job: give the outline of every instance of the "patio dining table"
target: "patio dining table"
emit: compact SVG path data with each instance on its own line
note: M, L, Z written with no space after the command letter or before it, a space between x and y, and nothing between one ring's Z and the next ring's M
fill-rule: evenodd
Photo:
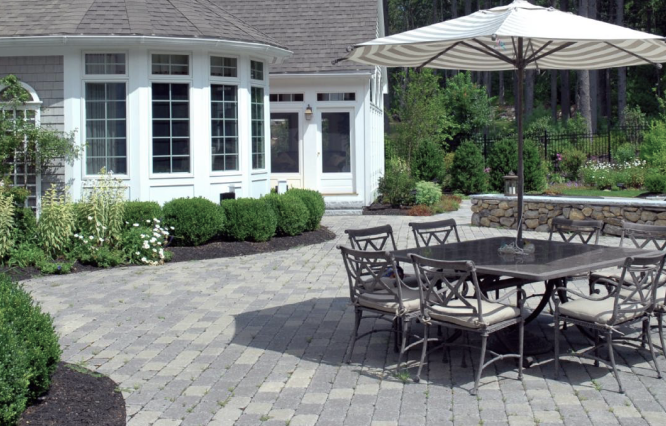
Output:
M469 260L474 262L479 278L479 286L484 293L504 288L522 286L530 283L545 282L545 290L537 306L526 319L526 323L533 321L542 312L551 296L554 288L566 284L567 278L614 266L621 267L627 257L651 253L651 250L623 247L614 247L542 240L529 240L535 247L534 253L527 255L511 255L501 254L497 251L502 245L512 243L516 239L509 237L496 237L433 246L398 250L393 252L395 259L401 262L412 262L408 254L413 253L425 257L440 260Z

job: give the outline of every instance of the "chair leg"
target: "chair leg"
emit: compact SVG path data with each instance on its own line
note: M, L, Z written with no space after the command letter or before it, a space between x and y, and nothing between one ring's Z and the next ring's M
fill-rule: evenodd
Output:
M412 321L407 321L403 318L401 318L401 326L402 324L401 333L401 339L399 357L397 369L398 369L398 373L401 369L402 359L405 353L405 349L407 345L407 340L408 332L411 322Z
M649 332L649 322L647 325L643 320L642 326L641 345L641 349L645 349L647 337L647 335Z
M477 370L474 388L473 395L477 394L479 384L482 373L485 360L485 356L487 341L488 336L485 333L481 335L481 349L480 353L478 370Z
M554 317L554 367L555 371L554 372L554 376L556 379L559 378L559 335L560 331L559 330L560 323L559 318L559 312L556 306Z
M652 340L650 332L649 321L650 323L650 319L648 316L644 321L644 325L647 331L646 333L647 335L647 340L653 361L655 369L657 373L657 377L661 379L661 374L659 366L657 362L656 355L654 350L654 346Z
M463 332L463 342L464 346L462 348L462 355L461 368L467 368L466 357L466 350L468 349L466 345L468 345L469 343L469 337L467 332Z
M524 320L521 319L519 326L519 365L518 369L519 373L518 376L519 380L523 380L523 372L524 350Z
M606 341L608 345L609 357L613 371L615 377L618 383L619 387L619 392L624 394L624 390L616 366L614 355L612 336L612 331L608 331L606 334Z
M665 357L666 355L666 347L664 344L663 321L662 323L662 313L656 313L656 315L658 323L658 329L661 347L662 353Z
M394 331L394 352L398 353L400 348L401 335L402 323L401 324L402 318L397 316L394 320L394 325L393 323Z
M421 358L420 362L415 381L418 383L420 380L422 369L424 365L427 353L428 340L429 336L429 330L430 326L428 324L424 324L424 339L422 349ZM443 348L446 350L446 347Z
M594 354L597 359L599 356L598 352L599 342L599 331L597 330L595 330L595 334L594 335L595 339L594 343L595 345ZM594 365L595 367L599 367L599 362L596 358L594 361Z
M350 364L352 356L356 341L357 341L358 331L362 317L362 310L356 308L355 313L355 325L353 337L351 344L351 346L347 357L346 364Z

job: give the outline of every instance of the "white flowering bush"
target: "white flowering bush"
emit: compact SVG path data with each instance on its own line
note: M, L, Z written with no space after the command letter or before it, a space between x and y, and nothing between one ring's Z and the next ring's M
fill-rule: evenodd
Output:
M71 237L74 232L75 222L75 215L72 202L67 188L59 192L55 185L52 185L42 198L42 203L41 214L38 223L38 236L40 245L46 253L52 256L57 256L65 253L69 247L71 241Z
M107 173L105 169L101 169L99 178L95 179L90 187L86 189L84 197L78 207L79 225L83 233L93 235L96 240L102 239L114 245L119 242L123 229L123 218L125 206L125 185L120 179L115 178L111 172Z
M70 256L76 259L83 264L88 264L104 268L113 267L127 262L124 253L115 247L115 242L100 235L104 235L105 230L103 225L95 220L91 215L87 219L90 224L88 228L93 230L89 233L82 231L73 235L72 251Z
M640 188L644 185L646 174L648 169L645 161L638 159L621 163L610 164L593 159L586 163L581 172L582 177L585 184L593 186L599 189L617 189L617 184L622 184L626 187Z
M169 260L171 256L170 252L164 251L170 240L170 229L163 227L160 220L154 218L151 220L146 220L145 223L133 223L124 233L122 239L122 245L125 256L129 259L131 263L153 265L159 265Z

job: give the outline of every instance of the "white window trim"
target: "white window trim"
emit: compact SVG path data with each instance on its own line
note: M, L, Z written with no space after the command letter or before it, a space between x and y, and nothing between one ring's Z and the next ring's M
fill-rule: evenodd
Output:
M232 83L238 86L240 85L241 63L242 58L238 55L228 54L224 54L212 52L208 54L207 70L206 70L209 80L209 84L217 84ZM211 62L213 57L224 58L229 58L236 59L237 63L237 76L235 77L213 76L211 73Z
M268 160L270 146L269 136L269 130L266 126L270 126L270 105L268 91L265 84L250 84L250 112L249 119L250 151L250 160L249 165L251 174L263 174L268 172L267 164ZM251 92L253 87L261 88L264 92L263 97L264 101L263 105L264 115L263 113L264 127L264 167L260 168L252 168L252 162L254 155L252 137L253 139L252 130L252 96Z
M356 108L348 103L351 101L345 101L346 105L337 106L328 104L318 107L317 128L318 148L322 154L318 159L318 167L321 171L321 180L352 179L352 186L355 186L356 150L356 124L355 120L356 112ZM323 171L323 113L349 113L350 121L350 172L344 172L336 173Z
M265 60L257 58L251 57L249 59L249 79L252 85L266 85L268 80L268 68ZM252 62L258 62L262 64L263 68L263 79L260 80L252 78Z
M277 105L300 105L305 103L305 94L301 92L296 92L292 91L290 92L285 92L269 93L269 102L274 104ZM285 94L292 95L302 95L304 100L300 101L270 101L270 95L276 95L278 96L283 95L287 95Z
M126 76L124 79L106 79L104 75L96 75L94 79L85 77L82 81L81 92L81 119L82 127L80 131L83 151L81 158L82 176L83 184L86 181L100 178L101 174L87 174L87 151L86 118L86 106L85 89L86 83L125 83L126 115L126 141L127 163L127 174L114 173L114 177L124 180L131 180L131 166L132 162L130 145L130 140L131 118L129 112L129 80Z
M187 80L191 82L193 78L193 53L189 51L154 50L149 50L147 55L148 67L148 76L149 80ZM154 55L184 55L188 56L188 75L156 74L152 74L152 64L153 66L152 57Z
M149 179L165 179L194 178L193 168L195 163L194 160L195 155L192 142L192 118L194 110L192 99L192 91L193 81L191 77L186 78L156 79L150 79L148 83L150 92L148 112L150 118L150 122L148 130L149 135L148 139L149 143ZM168 173L154 173L153 168L153 129L152 131L153 113L152 106L153 102L152 83L175 84L188 84L189 119L190 127L190 172ZM149 55L151 59L153 57Z
M242 171L243 159L242 154L240 132L241 123L240 118L240 82L234 82L229 80L211 79L208 86L208 127L209 149L208 153L209 159L209 171L211 177L242 176ZM236 109L238 132L237 138L238 148L238 169L234 170L213 170L212 137L212 85L219 85L236 86L237 96L237 111Z
M125 50L115 49L104 49L100 50L86 50L82 51L81 60L81 74L84 79L98 79L113 80L111 79L125 80L129 79L129 51ZM87 74L85 71L86 66L85 57L86 54L125 54L125 74Z

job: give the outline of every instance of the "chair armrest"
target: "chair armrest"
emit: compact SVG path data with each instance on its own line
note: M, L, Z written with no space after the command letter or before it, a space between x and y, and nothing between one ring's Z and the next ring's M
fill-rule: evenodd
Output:
M571 293L581 298L592 301L597 301L604 300L610 297L614 297L614 292L609 293L608 295L600 298L598 297L591 297L584 294L576 290L566 287L556 287L553 291L553 298L557 305L560 303L559 296L559 292L563 291L569 293Z
M500 297L496 299L492 300L488 299L483 293L480 293L482 300L493 303L499 303L515 295L518 295L518 304L521 306L526 298L526 292L521 288L516 288L508 292L507 292Z

